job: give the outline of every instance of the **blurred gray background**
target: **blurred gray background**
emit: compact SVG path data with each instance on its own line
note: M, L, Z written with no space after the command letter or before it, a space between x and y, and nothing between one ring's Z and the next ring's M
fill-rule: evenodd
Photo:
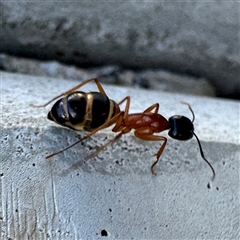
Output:
M108 81L122 85L127 84L167 91L176 91L211 96L216 96L240 99L240 48L239 44L240 28L239 21L240 17L239 2L235 1L220 1L216 0L211 2L191 1L184 2L132 1L117 2L101 1L96 2L80 1L37 1L31 2L27 1L13 2L4 1L0 3L0 10L1 14L0 23L1 32L0 39L0 52L13 56L35 59L43 61L49 60L59 62L54 65L45 64L42 71L53 76L60 72L56 64L61 63L82 68L100 67L97 72L99 76L108 76ZM40 74L39 64L26 64L24 68L20 59L15 60L2 54L0 62L2 69L26 73L36 72ZM66 70L61 70L63 78L68 74L72 78L79 79L79 75L68 66ZM96 71L92 74L96 77Z

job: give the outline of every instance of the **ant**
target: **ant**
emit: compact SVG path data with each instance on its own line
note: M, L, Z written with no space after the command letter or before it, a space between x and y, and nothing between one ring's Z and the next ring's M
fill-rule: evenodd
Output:
M155 155L157 158L151 167L152 174L155 175L154 167L158 162L163 151L167 143L167 138L163 136L153 135L154 133L158 133L169 129L168 135L174 139L181 140L188 140L195 136L199 146L201 156L211 169L213 174L212 180L214 180L216 174L214 169L210 163L205 157L203 151L200 141L194 131L194 124L195 116L190 104L184 102L180 102L187 105L193 116L192 122L187 116L175 115L167 119L158 113L159 109L159 103L154 104L141 113L137 113L129 114L130 101L130 97L128 96L123 99L118 103L108 98L100 83L96 77L85 81L79 84L73 88L65 92L54 98L45 104L37 107L44 107L53 101L61 97L53 106L51 110L48 114L48 119L53 121L61 125L78 131L82 130L89 131L90 133L66 148L45 157L48 158L63 152L79 143L80 142L90 137L100 130L115 124L112 130L114 132L121 132L104 145L100 147L92 154L88 157L90 158L97 155L102 150L119 139L122 135L127 133L134 129L134 135L139 139L151 141L163 141L163 143ZM94 80L100 92L91 92L87 93L76 91L77 89ZM119 105L126 101L125 111L121 111Z

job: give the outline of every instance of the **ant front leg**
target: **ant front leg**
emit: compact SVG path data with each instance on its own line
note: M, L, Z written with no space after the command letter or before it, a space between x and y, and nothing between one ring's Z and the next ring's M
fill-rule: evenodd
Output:
M105 95L106 95L106 94L102 86L97 78L92 78L87 80L86 80L77 85L69 90L55 97L49 101L42 105L37 105L31 104L31 106L36 107L45 107L51 103L52 102L58 99L58 98L66 96L80 88L88 83L92 81L96 81L95 82L98 88L99 92Z
M150 141L164 141L164 142L161 146L159 150L155 155L157 157L156 161L152 164L151 169L152 174L155 175L156 175L156 172L154 171L154 167L159 161L161 155L164 150L165 147L167 143L167 138L166 138L162 136L157 136L153 135L152 136L153 132L150 128L146 128L142 129L139 129L134 132L135 136L140 139Z

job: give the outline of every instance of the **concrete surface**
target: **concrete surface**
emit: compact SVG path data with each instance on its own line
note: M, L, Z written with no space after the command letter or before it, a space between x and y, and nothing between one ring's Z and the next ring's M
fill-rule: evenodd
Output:
M216 97L216 93L214 88L207 79L186 75L181 75L167 71L162 70L146 69L140 70L121 69L120 67L111 65L92 68L80 68L73 66L69 66L65 64L62 64L56 61L43 61L23 58L2 54L0 54L0 68L5 71L30 75L48 77L52 77L60 79L69 79L73 80L86 79L96 77L101 80L102 83L112 84L122 86L133 86L148 89L161 90L159 91L170 92L185 93L189 94Z
M100 1L96 2L86 1L57 1L47 1L37 0L32 2L28 0L15 1L13 6L11 1L0 1L0 27L1 31L0 40L0 52L21 56L39 59L56 60L82 66L112 64L128 68L147 69L154 68L163 69L178 73L184 73L191 74L197 77L209 79L216 88L218 95L240 99L240 83L239 79L240 71L239 36L239 20L240 14L239 9L240 5L239 1L200 1L190 0L186 2L142 1L124 1L118 2Z
M180 114L191 118L191 114L185 105L178 103L182 100L190 102L196 115L195 130L201 140L205 154L216 170L216 178L214 182L210 182L212 174L210 169L201 158L196 140L181 142L169 138L167 146L162 156L162 161L156 166L157 176L151 176L150 167L154 159L153 155L158 150L160 143L147 142L136 139L132 134L125 135L118 142L100 153L98 157L84 161L83 159L87 156L98 146L113 138L114 134L107 129L95 135L81 144L70 149L66 152L45 160L45 156L66 146L85 134L63 128L47 120L46 115L50 106L43 108L32 108L30 103L41 104L78 83L74 81L39 77L0 72L1 86L1 142L0 177L0 239L239 239L240 206L239 201L240 119L240 101L230 101L210 98L107 86L104 87L109 97L117 101L128 95L132 97L131 112L141 112L155 102L160 102L160 113L167 118L175 114ZM84 90L95 90L94 85L90 84Z

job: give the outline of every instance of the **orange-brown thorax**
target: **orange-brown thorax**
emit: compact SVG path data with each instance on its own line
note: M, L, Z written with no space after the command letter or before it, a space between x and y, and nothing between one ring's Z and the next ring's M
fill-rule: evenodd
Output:
M135 114L131 114L127 115L125 119L123 121L124 126L127 127L135 129L144 128L149 128L154 132L161 132L170 128L170 124L169 123L162 115L154 113L137 113Z

